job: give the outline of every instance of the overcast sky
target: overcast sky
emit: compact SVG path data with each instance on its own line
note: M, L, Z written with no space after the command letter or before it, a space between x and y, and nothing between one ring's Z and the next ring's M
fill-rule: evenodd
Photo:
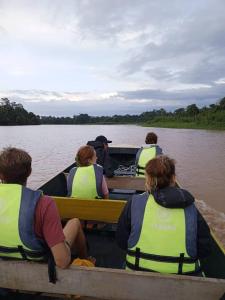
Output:
M22 103L26 109L41 115L71 116L75 114L86 113L90 115L137 114L147 110L163 108L169 110L195 103L200 107L214 103L225 95L225 0L219 0L118 0L14 0L0 0L0 97L7 97L11 100Z

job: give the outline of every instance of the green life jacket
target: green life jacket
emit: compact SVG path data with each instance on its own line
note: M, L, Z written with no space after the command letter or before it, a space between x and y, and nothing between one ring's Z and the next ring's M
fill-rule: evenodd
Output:
M0 184L0 257L7 257L25 259L39 260L43 258L47 251L47 247L43 241L36 237L34 230L34 215L36 206L41 196L41 191L33 191L23 186L16 184Z
M134 228L133 224L140 222L140 232L136 242L131 248L128 240L128 248L126 260L127 269L177 274L189 274L199 271L199 265L196 257L190 257L187 252L186 237L187 228L186 222L190 222L185 217L185 209L179 208L164 208L155 202L153 195L146 195L146 205L143 211L143 216L138 215L137 210L138 206L133 206L133 211L131 211L131 218L136 215L136 220L133 220L131 225ZM193 231L190 238L193 245L195 248L197 232ZM192 219L189 226L192 226L197 228Z
M138 159L137 158L138 163L137 161L136 173L136 176L141 177L145 177L145 173L144 170L146 165L148 161L156 157L156 146L151 146L153 147L143 148L142 149Z
M103 197L102 192L103 169L102 167L96 164L84 167L77 167L72 169L69 174L67 182L68 194L68 196L77 198L82 199L92 199L101 198Z

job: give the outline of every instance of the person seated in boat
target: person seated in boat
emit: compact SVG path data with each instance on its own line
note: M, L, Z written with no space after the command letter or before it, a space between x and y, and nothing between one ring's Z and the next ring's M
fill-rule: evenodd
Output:
M75 162L76 160L77 167L71 169L67 178L67 182L68 196L83 199L94 199L103 198L107 199L109 197L109 193L105 178L103 174L103 167L95 163L97 159L95 149L91 146L87 145L81 147L78 151L76 155Z
M112 159L110 158L108 146L109 143L112 143L112 141L107 139L104 135L100 135L96 137L95 141L88 141L87 145L94 147L97 157L97 164L101 165L102 166L104 171L104 175L109 178L114 176L114 173L112 163Z
M126 262L126 268L131 270L150 271L164 273L201 275L201 271L199 259L207 256L210 251L210 232L209 227L196 208L194 201L194 197L186 190L176 187L175 182L175 164L173 160L166 156L162 155L150 160L147 164L145 169L146 175L146 185L147 191L142 194L133 196L131 201L127 203L119 219L116 237L119 247L127 251Z
M135 161L136 167L136 176L140 177L144 177L145 175L145 166L149 160L159 155L163 155L162 150L157 144L158 137L157 136L154 132L149 132L146 136L145 143L138 151L136 155L136 163Z
M52 261L49 265L56 265L61 268L65 268L69 266L71 262L71 251L75 248L77 253L80 258L87 258L86 240L79 220L75 218L68 221L64 228L62 228L60 217L55 202L51 197L43 195L41 191L32 190L26 187L27 180L31 173L31 167L32 157L25 151L20 149L8 147L4 149L0 154L0 180L1 178L0 188L0 256L22 259L38 260L47 259Z

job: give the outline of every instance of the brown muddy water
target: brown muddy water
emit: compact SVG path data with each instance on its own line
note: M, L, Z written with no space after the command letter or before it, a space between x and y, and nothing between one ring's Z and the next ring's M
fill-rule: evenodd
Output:
M215 229L218 237L225 243L225 131L178 129L150 128L131 125L42 125L40 126L12 126L10 127L0 126L0 149L7 146L13 146L22 148L28 151L31 155L33 159L33 171L28 182L28 186L32 188L37 188L73 162L76 150L82 145L86 144L87 141L93 139L99 134L103 134L113 141L112 146L118 145L130 145L138 147L144 143L146 133L153 130L158 136L158 143L162 148L164 153L175 159L177 163L176 166L177 178L182 187L190 191L199 201L197 202L200 209L203 213L211 227Z

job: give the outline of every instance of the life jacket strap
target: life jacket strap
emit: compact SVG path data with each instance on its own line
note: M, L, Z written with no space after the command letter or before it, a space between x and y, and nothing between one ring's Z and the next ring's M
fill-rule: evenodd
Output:
M147 260L170 263L178 263L178 272L173 274L180 274L193 275L201 273L201 268L198 263L198 259L196 258L190 258L184 257L184 253L180 253L179 257L168 256L164 256L146 253L140 251L140 248L137 247L135 250L128 249L126 253L130 256L135 257L135 263L133 264L129 262L126 259L126 266L132 270L144 271L155 272L154 270L145 268L139 266L140 260L140 258ZM184 262L186 264L191 264L195 263L195 271L187 272L183 272L183 266Z
M51 251L49 249L48 258L48 272L49 282L53 283L54 284L56 283L57 279L56 267L54 258Z
M138 175L145 175L144 171L145 169L146 168L139 166L141 165L137 165L136 172Z
M182 270L184 261L184 253L180 253L179 261L178 270L178 274L182 274Z
M20 245L19 244L18 249L21 255L24 260L28 260L27 256L25 252L25 249Z
M156 271L149 268L146 268L138 266L138 267L131 263L126 260L126 266L130 269L136 271L140 271L149 272L160 273ZM197 275L201 274L202 269L200 268L202 267L198 267L195 271L186 272L182 272L181 276L182 275ZM170 273L173 274L179 274L177 273Z
M10 247L0 246L0 258L4 259L21 260L21 258L17 258L1 256L1 253L8 254L20 254L23 260L32 261L30 260L37 259L47 259L48 265L48 270L49 282L53 283L55 284L57 280L57 276L56 271L54 258L49 248L47 251L33 251L25 249L22 245L18 245L17 247Z
M160 262L175 263L181 264L183 263L188 264L192 264L194 263L199 259L195 258L190 258L182 256L177 257L173 256L165 256L152 254L146 253L140 251L140 248L136 248L136 250L132 250L128 249L127 252L127 254L133 257L136 257L136 255L140 258L147 260L151 260Z
M136 248L135 255L135 268L138 268L139 266L140 261L140 257L141 251L140 253L140 248Z
M44 251L34 251L28 250L24 248L20 245L16 247L10 247L0 246L0 253L11 254L21 254L22 258L26 260L36 259L41 258L46 255L46 252Z

